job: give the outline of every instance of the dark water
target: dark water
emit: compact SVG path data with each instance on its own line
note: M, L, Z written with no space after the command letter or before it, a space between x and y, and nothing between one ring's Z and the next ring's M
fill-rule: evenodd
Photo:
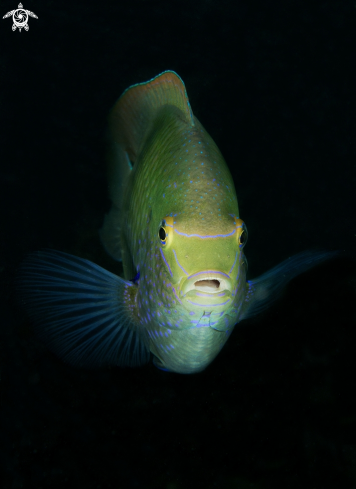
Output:
M355 147L355 2L318 0L312 2L196 1L87 2L29 1L23 5L39 17L29 19L29 32L11 32L11 18L0 21L0 188L1 210L0 259L1 294L0 363L0 475L3 488L145 488L183 489L193 487L238 489L356 487L356 369L355 296L356 292ZM220 355L204 373L190 377L160 372L151 365L141 369L94 372L72 369L55 358L34 336L26 316L16 304L12 281L17 264L29 252L46 246L82 256L119 273L120 269L103 252L96 232L109 206L105 176L105 133L107 112L128 85L149 79L166 69L173 69L184 79L194 112L219 145L234 175L241 215L250 230L246 251L252 278L300 250L316 248L343 250L346 256L319 267L293 281L275 307L261 317L240 324ZM1 16L16 7L16 0L1 2Z

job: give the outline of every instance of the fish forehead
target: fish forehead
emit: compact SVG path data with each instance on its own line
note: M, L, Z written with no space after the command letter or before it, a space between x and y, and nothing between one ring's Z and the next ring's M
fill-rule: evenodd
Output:
M192 235L189 237L182 235L182 233L173 231L172 239L168 249L163 250L165 255L170 264L172 271L174 270L181 275L178 270L183 271L184 276L189 276L193 274L210 270L216 272L221 272L225 274L229 274L237 260L238 253L238 245L236 241L236 234L223 238L212 235L205 239Z
M232 215L238 215L237 201L233 182L230 173L222 156L215 143L196 118L194 127L181 120L176 110L169 113L166 109L164 116L154 124L146 144L139 158L135 185L136 189L137 205L141 213L150 210L152 214L152 225L157 226L164 217L169 215L174 216L178 230L184 233L194 230L199 233L206 234L211 232L213 227L218 233L224 233L234 225Z

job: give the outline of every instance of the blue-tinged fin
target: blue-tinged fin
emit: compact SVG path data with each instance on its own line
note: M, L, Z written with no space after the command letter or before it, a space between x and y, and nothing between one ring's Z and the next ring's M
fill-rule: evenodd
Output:
M150 356L147 333L140 325L136 312L135 298L137 287L131 282L124 280L87 260L61 252L50 250L46 250L29 255L20 266L17 278L17 288L21 299L39 334L52 350L70 364L92 368L108 365L128 366L133 367L148 363Z
M275 300L279 298L280 294L287 283L298 275L323 262L339 255L339 252L324 252L306 251L291 257L264 274L257 278L248 282L248 290L241 319L245 319L251 317L260 313L267 309Z

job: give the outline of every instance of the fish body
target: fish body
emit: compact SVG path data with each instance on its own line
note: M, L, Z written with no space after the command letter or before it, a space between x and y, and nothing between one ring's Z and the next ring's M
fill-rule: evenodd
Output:
M237 321L247 293L245 261L239 239L246 232L239 216L237 200L231 175L219 150L210 136L192 113L183 83L173 72L166 72L143 86L137 85L128 90L113 109L110 119L112 141L115 146L110 191L113 200L117 205L112 212L118 219L116 226L121 228L122 240L128 250L123 254L125 278L130 279L140 272L136 301L139 316L149 335L149 347L156 359L156 363L167 369L187 373L201 370L207 366L223 346ZM123 197L120 188L122 176L115 183L115 167L125 160L126 154L133 165ZM126 115L136 108L143 118L143 123ZM102 235L112 235L113 218L109 218L109 228ZM163 241L160 237L160 230L165 236Z
M118 277L88 261L58 252L46 251L32 255L24 262L19 275L19 291L40 332L49 346L70 363L91 366L110 364L135 366L146 363L152 353L155 365L161 369L181 373L194 373L205 369L217 355L239 321L263 310L278 296L278 292L291 278L330 256L327 252L306 252L288 260L254 281L246 281L247 263L244 253L248 230L240 217L233 180L222 155L212 139L192 112L183 82L176 73L168 70L146 83L135 85L126 90L112 109L109 120L111 143L109 162L109 187L112 209L105 218L101 234L103 245L112 256L123 263L124 277Z

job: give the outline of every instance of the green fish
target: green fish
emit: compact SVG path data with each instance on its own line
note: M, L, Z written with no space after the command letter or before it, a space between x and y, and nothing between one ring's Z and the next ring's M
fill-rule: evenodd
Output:
M333 255L327 252L304 252L289 259L255 280L246 280L247 263L244 253L247 237L247 228L240 216L233 180L222 155L212 139L192 112L183 81L174 71L166 71L149 81L129 87L117 101L109 116L111 140L109 163L109 190L113 208L105 218L101 234L102 243L109 254L123 263L124 279L87 260L56 251L40 251L29 256L21 266L18 281L18 289L23 302L39 333L51 349L69 363L86 367L94 367L106 365L137 366L147 363L152 355L155 364L159 369L186 374L200 372L208 366L221 350L237 323L266 309L290 279Z

